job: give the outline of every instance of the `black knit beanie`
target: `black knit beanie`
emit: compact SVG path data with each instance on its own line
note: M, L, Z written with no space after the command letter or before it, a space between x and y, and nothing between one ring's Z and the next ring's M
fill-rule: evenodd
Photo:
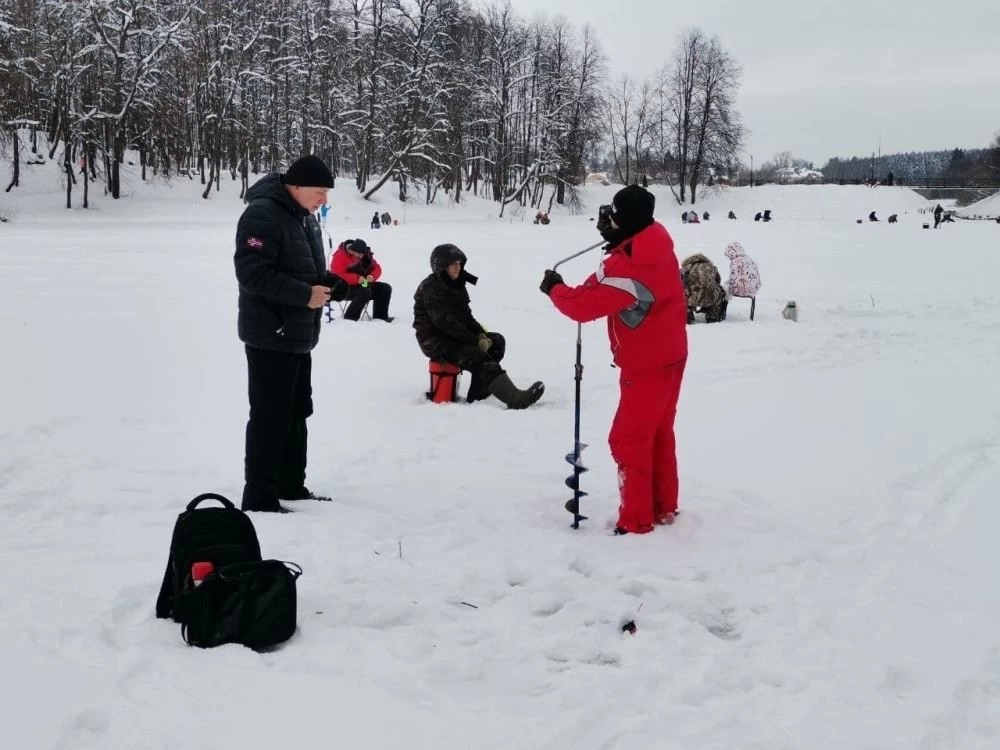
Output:
M615 224L630 235L636 233L653 223L653 215L655 204L655 198L652 193L637 185L630 185L618 191L613 198L611 218L614 220Z
M312 154L300 158L291 164L283 176L284 185L303 187L315 187L331 189L335 186L332 173L328 166L320 159Z

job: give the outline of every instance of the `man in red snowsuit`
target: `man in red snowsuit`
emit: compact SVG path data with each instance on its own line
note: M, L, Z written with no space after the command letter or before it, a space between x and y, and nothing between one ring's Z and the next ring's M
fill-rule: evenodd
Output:
M549 296L559 311L576 322L587 322L606 316L613 358L620 371L620 401L609 436L610 449L618 468L620 505L615 534L650 532L655 524L671 524L677 511L678 479L674 432L674 420L687 354L685 293L672 240L665 227L653 220L654 195L634 184L616 193L610 212L610 225L601 230L608 244L600 269L578 287L568 287L556 271L547 270L540 289Z

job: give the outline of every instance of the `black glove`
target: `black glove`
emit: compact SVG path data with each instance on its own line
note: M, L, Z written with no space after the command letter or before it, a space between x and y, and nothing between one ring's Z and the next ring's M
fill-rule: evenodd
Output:
M550 269L545 271L544 276L539 288L544 294L549 295L552 289L557 285L564 284L564 280L559 273Z
M340 277L334 274L328 274L326 281L326 285L331 289L331 299L337 301L341 301L346 299L351 286Z
M365 256L356 263L346 269L348 272L363 276L369 275L373 269L374 264L372 256Z

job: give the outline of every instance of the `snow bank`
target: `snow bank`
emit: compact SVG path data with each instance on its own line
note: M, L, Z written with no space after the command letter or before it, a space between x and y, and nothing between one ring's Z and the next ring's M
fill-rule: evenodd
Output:
M956 212L959 216L972 219L987 218L995 218L1000 216L1000 191L998 193L972 204L959 209Z

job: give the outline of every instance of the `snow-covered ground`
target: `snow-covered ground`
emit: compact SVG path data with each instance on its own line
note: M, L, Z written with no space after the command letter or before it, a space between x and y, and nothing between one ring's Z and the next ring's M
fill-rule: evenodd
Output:
M309 486L334 495L335 503L298 505L290 517L253 516L265 555L300 562L298 634L268 655L233 646L203 652L183 645L177 625L154 619L153 607L174 519L193 495L212 490L239 499L246 411L245 358L236 336L232 238L240 206L232 190L202 202L194 185L149 188L114 206L102 198L91 212L61 210L59 193L12 196L14 221L0 225L0 333L6 349L0 393L0 674L3 748L101 750L244 748L647 748L687 750L967 750L1000 746L1000 606L996 587L1000 435L996 226L972 221L924 232L913 193L889 188L789 187L733 191L704 202L719 220L684 227L662 191L659 206L682 255L703 251L722 265L725 243L739 238L760 267L764 283L752 324L744 301L733 302L726 324L689 328L691 351L677 423L684 512L676 525L641 537L610 538L605 525L615 517L615 476L605 442L618 391L602 325L586 326L583 417L588 521L575 532L563 507L572 435L574 329L536 289L545 266L596 239L591 220L557 213L549 226L534 226L527 215L497 219L494 204L407 209L405 224L373 232L366 228L373 206L356 199L345 180L334 193L333 238L366 237L394 287L395 324L329 322L314 356L315 415L310 421ZM508 371L519 384L543 378L547 395L528 412L508 412L496 403L436 406L423 399L428 372L410 329L412 294L434 245L448 240L464 248L481 282L472 291L475 314L508 338ZM871 211L910 213L899 226L852 223ZM598 261L592 254L561 268L569 281L582 279ZM591 215L613 188L588 188ZM746 214L771 207L777 221L755 225ZM779 316L789 298L800 304L798 324ZM387 192L378 209L404 216ZM742 220L721 219L733 206Z
M979 219L984 218L990 218L995 219L1000 216L1000 192L960 209L956 212L962 217Z

